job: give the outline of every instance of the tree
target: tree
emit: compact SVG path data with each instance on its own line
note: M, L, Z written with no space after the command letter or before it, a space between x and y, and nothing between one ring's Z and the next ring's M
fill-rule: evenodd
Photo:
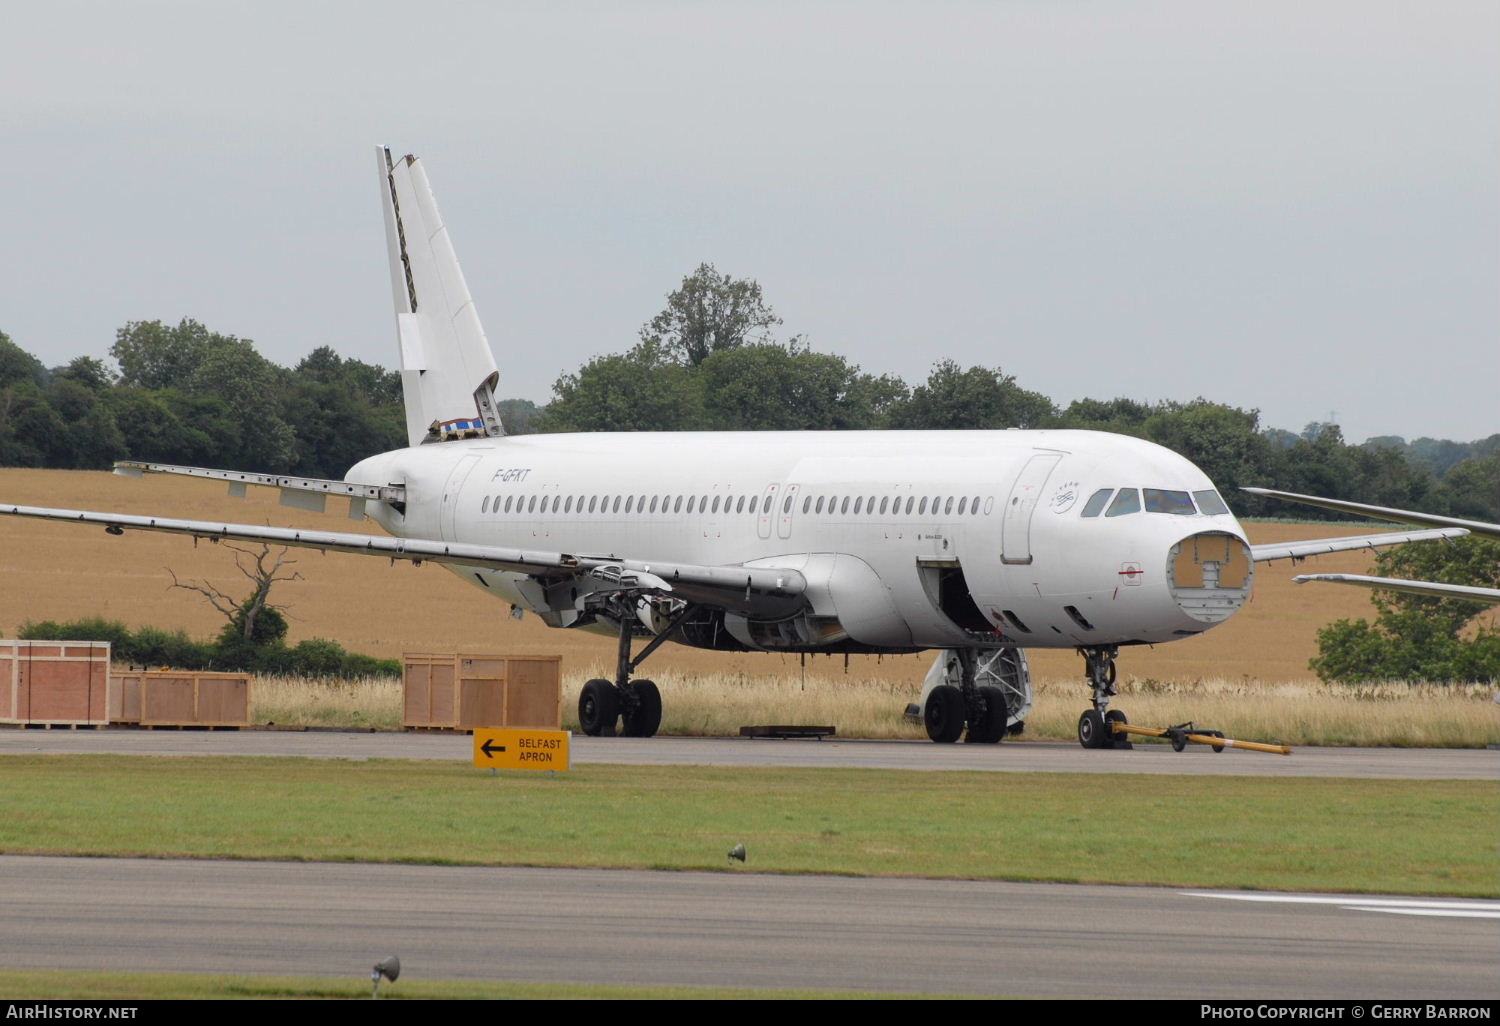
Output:
M46 383L46 370L41 362L12 341L8 335L0 330L0 388L24 382L40 387Z
M773 329L783 323L764 302L760 285L750 279L734 279L717 271L712 264L704 263L683 280L679 288L667 296L667 307L639 330L641 344L660 350L677 363L695 368L714 353L753 343L774 342Z
M246 598L238 600L207 580L200 583L180 581L174 571L167 569L174 582L172 587L196 592L204 596L213 607L226 617L227 623L222 639L233 638L248 646L261 646L282 642L288 626L280 611L284 607L272 605L269 599L271 588L278 581L301 580L300 572L282 570L297 562L286 558L287 550L284 546L274 554L270 546L262 543L259 552L224 542L225 547L236 553L235 562L241 574L251 581L253 588Z
M1479 682L1500 679L1500 632L1493 626L1473 623L1484 611L1482 604L1456 599L1376 591L1372 595L1379 614L1373 624L1363 619L1337 621L1318 632L1319 655L1309 663L1322 679L1350 683L1393 680L1444 682ZM1379 554L1374 575L1500 588L1500 542L1468 536L1449 543L1410 544Z
M757 344L714 353L697 369L703 384L703 403L712 427L721 430L835 430L868 429L882 426L891 407L906 397L905 385L897 379L867 375L841 357L818 353L796 345Z
M953 360L944 360L935 365L926 382L912 389L909 400L893 409L891 427L918 430L1037 428L1056 416L1056 410L1050 399L1038 393L1025 390L1016 385L1014 377L1003 373L1000 369L974 366L964 370Z
M562 375L554 386L555 397L540 419L539 431L664 431L705 429L701 382L691 369L663 359L659 346L643 343L627 353L594 358L575 374Z

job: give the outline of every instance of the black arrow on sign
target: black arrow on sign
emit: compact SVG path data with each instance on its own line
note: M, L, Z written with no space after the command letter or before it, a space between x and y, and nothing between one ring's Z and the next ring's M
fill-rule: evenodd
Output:
M486 758L493 759L495 752L505 752L506 750L504 746L495 745L492 739L486 739L481 748Z

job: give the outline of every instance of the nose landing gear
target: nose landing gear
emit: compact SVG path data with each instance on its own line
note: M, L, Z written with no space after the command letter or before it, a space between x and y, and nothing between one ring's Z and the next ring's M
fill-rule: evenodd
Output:
M1116 695L1115 684L1117 673L1115 660L1118 650L1117 646L1096 646L1078 649L1085 660L1087 677L1093 693L1093 707L1083 712L1078 721L1077 734L1080 744L1085 748L1132 748L1127 735L1113 733L1113 724L1128 722L1123 712L1109 709L1110 699Z

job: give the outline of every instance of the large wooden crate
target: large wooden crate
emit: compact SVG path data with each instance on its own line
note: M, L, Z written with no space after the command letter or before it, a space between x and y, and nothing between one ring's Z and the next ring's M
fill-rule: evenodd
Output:
M438 728L462 730L503 727L561 728L560 656L521 656L406 653L404 659L403 726L410 728Z
M247 674L156 670L116 674L112 680L109 698L109 722L146 726L205 727L244 727L250 725L250 679Z
M110 651L109 642L78 641L0 640L0 722L19 724L106 725Z

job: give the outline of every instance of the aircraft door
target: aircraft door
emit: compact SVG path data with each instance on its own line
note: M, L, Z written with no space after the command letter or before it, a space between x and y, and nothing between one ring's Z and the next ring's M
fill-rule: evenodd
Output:
M1026 565L1032 562L1030 546L1030 528L1033 515L1047 478L1065 453L1055 452L1040 452L1033 455L1024 466L1013 485L1005 507L1002 524L1002 561L1007 564Z
M776 505L780 490L779 485L773 483L767 487L759 502L756 512L758 538L767 539L771 538L772 524L779 514Z
M790 537L796 510L799 488L798 484L789 484L782 497L777 512L777 536L782 539L786 539Z
M443 538L450 541L456 540L457 534L456 528L459 497L465 480L482 457L478 454L468 454L461 459L450 474L444 487L440 517L440 521Z

